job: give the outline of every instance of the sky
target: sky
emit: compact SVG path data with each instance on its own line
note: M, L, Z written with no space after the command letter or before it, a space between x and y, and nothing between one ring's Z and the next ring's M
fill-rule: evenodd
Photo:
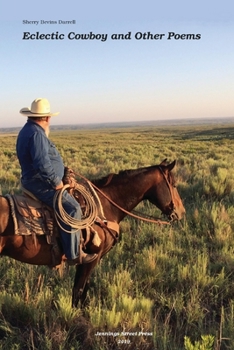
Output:
M91 2L84 4L80 2L68 0L65 5L59 5L52 1L40 2L36 11L31 2L25 1L18 2L9 0L0 11L0 53L1 57L0 76L1 85L0 128L22 126L25 122L25 117L19 114L19 110L24 107L30 107L33 100L39 97L47 98L50 102L52 112L61 112L52 121L52 125L172 119L191 118L217 118L234 117L234 47L233 43L234 29L233 13L228 2L224 1L219 7L211 3L197 2L188 6L185 2L166 2L162 4L147 1L143 2ZM64 40L48 39L23 39L23 37L37 34L64 35ZM69 32L71 38L86 34L90 39L69 39ZM189 33L201 39L185 39ZM59 24L59 20L76 22L72 24ZM121 34L124 39L114 39L113 34ZM24 21L40 21L36 24L25 24ZM54 24L41 23L41 21L58 21ZM161 39L155 40L156 34L162 34Z

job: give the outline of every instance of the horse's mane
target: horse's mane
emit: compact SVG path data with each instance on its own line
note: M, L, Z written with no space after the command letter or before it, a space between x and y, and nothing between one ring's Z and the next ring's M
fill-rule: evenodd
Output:
M158 167L158 165L154 165L154 166L145 167L137 169L133 169L123 170L119 171L119 173L111 173L101 178L92 180L92 183L98 187L104 187L110 184L111 183L112 184L123 183L123 181L132 177L143 173L147 171L152 170Z

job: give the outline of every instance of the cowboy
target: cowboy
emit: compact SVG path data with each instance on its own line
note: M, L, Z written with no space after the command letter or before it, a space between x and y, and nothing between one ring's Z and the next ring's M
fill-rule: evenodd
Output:
M22 186L40 200L53 209L53 199L56 191L63 188L64 165L61 157L55 145L48 139L51 116L56 116L60 112L51 113L49 101L44 98L37 98L32 103L30 108L21 108L20 113L28 118L26 123L19 133L16 146L17 154L22 171L21 178ZM80 247L80 238L81 232L61 222L59 223L63 228L59 228L63 249L69 265L83 264L91 262L97 258L97 254L86 254ZM79 204L67 191L63 191L62 205L67 213L73 218L79 220L81 219L81 209Z

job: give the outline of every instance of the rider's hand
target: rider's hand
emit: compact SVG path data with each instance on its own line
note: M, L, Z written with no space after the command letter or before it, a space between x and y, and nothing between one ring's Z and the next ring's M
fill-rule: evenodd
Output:
M62 180L61 183L55 187L55 190L59 190L63 188L63 185L64 187Z

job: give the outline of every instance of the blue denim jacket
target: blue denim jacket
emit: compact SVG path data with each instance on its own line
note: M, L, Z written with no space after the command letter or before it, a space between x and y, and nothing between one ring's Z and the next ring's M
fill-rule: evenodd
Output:
M55 146L47 137L43 128L35 122L28 120L24 126L19 133L16 146L17 154L20 164L22 171L22 181L24 182L33 178L39 178L44 181L50 184L53 188L57 186L61 181L64 174L64 166L63 161L58 151Z

